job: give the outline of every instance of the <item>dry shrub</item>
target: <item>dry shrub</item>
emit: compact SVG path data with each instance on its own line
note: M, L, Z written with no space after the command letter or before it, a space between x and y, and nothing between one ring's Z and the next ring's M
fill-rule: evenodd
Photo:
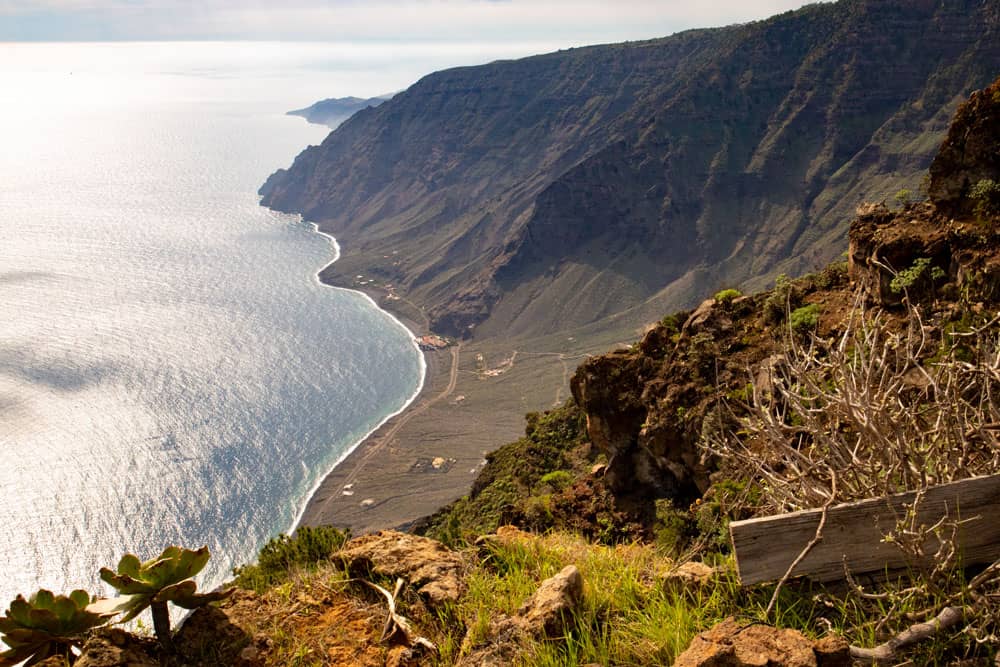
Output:
M851 318L838 338L826 341L813 337L805 346L789 335L785 353L752 378L752 391L746 406L726 406L738 416L739 430L715 434L701 444L722 462L728 477L759 483L763 491L757 513L767 514L821 507L832 501L837 503L924 489L928 486L1000 471L1000 349L996 319L979 328L943 335L924 324L916 307L903 322L880 311L865 311L863 298L859 295Z
M724 476L759 492L745 495L754 502L748 509L761 516L913 491L917 497L893 526L887 526L884 540L899 547L907 563L923 563L909 572L909 579L883 585L877 593L863 589L846 570L850 603L846 598L831 606L850 607L871 621L844 631L863 644L883 643L874 649L852 648L852 655L871 664L897 662L902 648L935 636L940 640L923 647L923 660L936 661L943 655L983 656L1000 628L1000 560L980 572L964 573L957 535L963 520L946 515L931 526L917 521L919 504L929 486L1000 472L1000 316L979 325L928 327L915 306L904 317L865 309L863 293L858 292L852 316L837 339L822 340L813 335L806 345L789 332L784 354L771 359L753 379L750 397L743 405L722 405L737 429L710 431L701 445L722 462Z

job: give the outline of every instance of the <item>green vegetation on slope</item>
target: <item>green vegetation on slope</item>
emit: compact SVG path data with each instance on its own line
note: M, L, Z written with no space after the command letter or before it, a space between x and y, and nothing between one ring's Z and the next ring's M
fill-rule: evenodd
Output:
M416 532L438 539L448 544L460 544L496 530L498 526L515 522L537 511L545 502L545 495L564 489L566 480L579 476L588 460L589 446L584 439L583 417L578 407L571 401L560 408L546 413L531 413L526 416L527 423L525 436L490 453L485 466L478 475L469 494L421 522L416 528Z

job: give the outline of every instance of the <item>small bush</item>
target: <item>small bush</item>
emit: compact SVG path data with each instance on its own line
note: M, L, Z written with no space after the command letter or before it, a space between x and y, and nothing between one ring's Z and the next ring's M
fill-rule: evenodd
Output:
M910 288L928 274L932 281L937 281L945 277L945 272L940 268L935 266L931 266L931 260L927 258L917 258L909 268L898 273L890 282L890 287L893 292L898 294ZM926 271L930 268L929 275Z
M653 530L654 542L658 551L663 554L674 557L681 554L695 535L693 523L689 515L681 509L676 508L670 499L656 499L655 504L655 514L656 518Z
M667 330L669 334L674 334L679 332L681 327L682 322L681 321L677 314L668 314L661 319L660 324Z
M909 189L903 188L898 191L894 196L895 201L904 209L912 203L912 193Z
M795 333L802 334L815 329L819 322L820 308L818 304L810 304L796 309L791 313L789 323L791 328Z
M763 313L765 321L772 324L777 324L783 321L788 311L797 307L801 299L801 292L785 274L780 274L775 281L775 285L770 294L765 300L763 306Z
M743 295L739 290L733 289L724 289L715 294L714 299L716 302L724 305L728 305L735 299Z
M841 285L846 285L848 281L849 271L849 263L846 261L831 264L814 276L814 284L818 289L828 290Z
M523 501L522 510L525 524L533 530L541 532L547 530L553 526L554 522L552 499L552 494L543 494L529 497Z
M979 216L983 216L1000 214L1000 183L990 179L982 179L972 187L969 196L975 203L974 208L975 213Z
M260 551L257 564L235 568L233 572L236 577L236 584L244 588L260 591L285 579L296 566L306 567L326 560L349 539L349 531L342 531L331 526L313 527L304 526L298 529L293 537L282 534L270 540Z
M541 485L546 485L557 491L561 490L569 485L573 480L573 476L569 471L563 470L557 470L548 473L542 476L539 481Z

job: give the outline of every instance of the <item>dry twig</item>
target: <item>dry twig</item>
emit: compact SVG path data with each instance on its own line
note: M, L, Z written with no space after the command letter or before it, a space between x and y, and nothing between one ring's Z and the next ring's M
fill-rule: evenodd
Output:
M404 578L397 578L394 589L392 593L377 584L366 580L361 581L381 593L386 598L388 606L388 614L379 642L383 643L388 641L397 631L402 634L407 646L419 645L431 651L437 651L436 645L426 638L415 634L408 620L396 611L396 599L405 583Z
M956 625L964 620L969 610L964 607L949 606L945 608L931 621L915 624L886 642L872 649L868 649L852 646L850 648L851 657L857 660L864 660L879 664L887 663L896 661L899 650L913 644L933 636Z
M809 542L794 560L778 582L773 593L765 612L765 618L769 617L775 606L782 588L798 565L803 561L816 545L822 541L823 537L823 529L826 523L828 510L835 496L836 484L835 473L831 470L832 480L832 487L834 491L822 508L822 513L813 538Z

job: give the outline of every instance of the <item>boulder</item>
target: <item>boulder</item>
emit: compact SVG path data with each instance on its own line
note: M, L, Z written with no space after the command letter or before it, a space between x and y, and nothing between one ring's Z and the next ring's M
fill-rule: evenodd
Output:
M681 330L683 334L692 335L703 332L714 336L722 332L729 331L732 327L732 321L721 305L713 297L702 302L691 314L683 325Z
M711 583L719 573L718 569L697 561L687 561L664 575L662 582L665 589L677 593L690 589L699 589Z
M583 579L575 565L568 565L556 575L544 581L533 595L519 608L517 619L527 633L537 636L555 637L560 636L571 613L580 603L583 597Z

